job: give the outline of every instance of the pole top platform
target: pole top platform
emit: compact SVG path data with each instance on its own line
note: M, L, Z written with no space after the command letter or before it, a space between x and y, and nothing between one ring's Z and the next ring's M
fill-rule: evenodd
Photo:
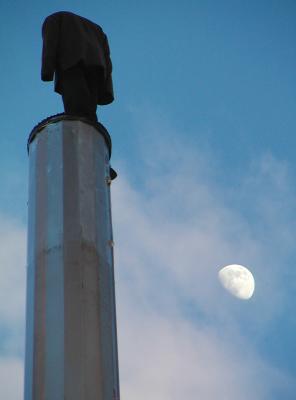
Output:
M92 121L84 117L72 115L68 115L63 113L57 114L49 117L43 120L36 125L32 130L29 136L27 143L27 150L29 155L30 145L36 137L44 128L50 124L59 122L60 121L80 121L90 125L94 127L104 138L106 144L109 151L109 160L111 157L112 147L112 143L110 135L106 128L99 122Z

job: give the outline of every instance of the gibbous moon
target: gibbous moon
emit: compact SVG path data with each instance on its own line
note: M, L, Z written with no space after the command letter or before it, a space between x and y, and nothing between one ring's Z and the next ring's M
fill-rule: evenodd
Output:
M247 300L251 298L254 292L255 287L255 283L254 278L251 272L245 267L236 264L226 266L220 270L218 274L220 282L226 290L227 290L233 295L240 299Z

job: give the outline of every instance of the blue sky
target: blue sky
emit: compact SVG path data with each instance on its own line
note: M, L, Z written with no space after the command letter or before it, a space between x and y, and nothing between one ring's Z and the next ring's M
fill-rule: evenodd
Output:
M98 116L111 133L113 144L112 164L120 175L112 187L115 244L120 370L122 399L173 400L178 398L212 400L289 400L295 398L296 386L295 340L296 322L294 309L295 279L295 189L296 165L294 161L296 90L295 2L290 0L156 1L58 1L42 2L13 0L0 3L1 92L0 183L0 399L17 400L22 398L23 372L28 158L26 151L26 140L33 126L45 117L62 111L62 102L50 84L40 81L41 23L47 15L60 10L72 11L99 23L108 35L114 68L115 103L98 109ZM219 285L216 274L223 265L237 263L248 266L255 275L256 293L250 301L244 302L229 296Z

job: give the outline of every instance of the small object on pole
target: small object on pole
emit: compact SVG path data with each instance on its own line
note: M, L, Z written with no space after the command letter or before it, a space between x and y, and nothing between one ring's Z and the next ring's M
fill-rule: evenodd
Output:
M114 276L113 241L111 213L110 186L106 184L106 178L110 176L111 139L107 131L102 125L60 115L48 119L35 127L28 140L29 158L29 216L28 239L27 302L26 351L25 362L25 400L119 400L119 385L116 316Z

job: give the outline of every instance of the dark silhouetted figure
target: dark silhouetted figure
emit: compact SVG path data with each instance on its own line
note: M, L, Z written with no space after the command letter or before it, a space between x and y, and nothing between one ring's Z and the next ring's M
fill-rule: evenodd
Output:
M43 45L42 56L42 64L41 77L43 81L52 81L55 76L55 91L62 95L64 105L65 113L71 115L82 116L92 120L97 121L96 110L97 104L102 105L109 104L114 100L112 78L112 66L109 47L107 37L100 26L84 18L69 12L57 12L47 17L44 22L42 28Z

